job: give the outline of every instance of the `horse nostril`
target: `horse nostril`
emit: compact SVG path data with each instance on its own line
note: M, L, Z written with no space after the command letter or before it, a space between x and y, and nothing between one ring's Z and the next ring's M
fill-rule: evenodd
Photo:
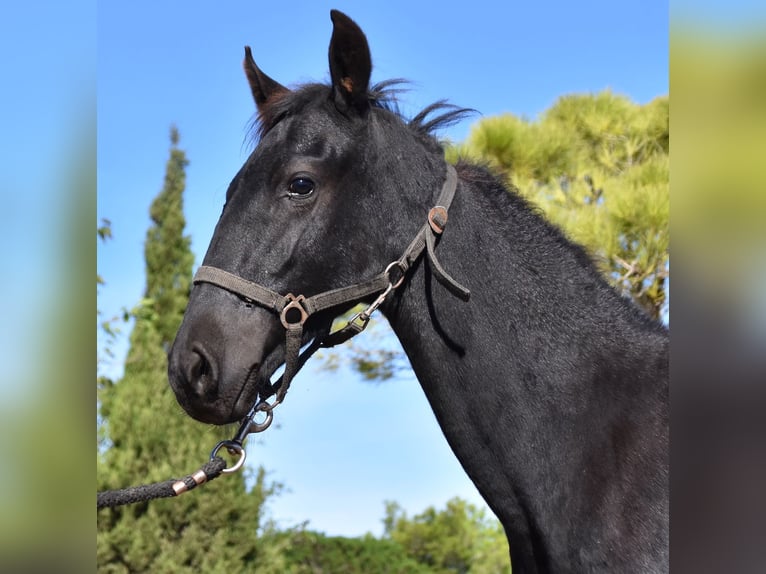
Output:
M195 345L191 352L187 369L187 379L192 391L199 396L209 395L216 391L217 387L217 375L214 361L204 349Z

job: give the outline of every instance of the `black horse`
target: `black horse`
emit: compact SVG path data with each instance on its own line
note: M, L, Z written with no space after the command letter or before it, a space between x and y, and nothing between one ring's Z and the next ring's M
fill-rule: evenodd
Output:
M190 297L189 305L169 357L169 378L179 402L190 415L206 423L227 424L243 418L258 400L274 391L268 379L283 362L294 373L298 347L326 336L331 320L361 301L370 302L388 287L380 307L398 336L449 444L507 533L515 572L662 572L668 569L668 332L608 286L584 253L483 167L462 163L450 168L432 130L460 117L464 111L438 103L406 122L391 103L392 82L370 88L371 58L364 33L346 15L332 11L333 32L329 50L331 85L310 84L291 91L262 73L246 48L245 69L258 111L258 145L230 184L222 213Z

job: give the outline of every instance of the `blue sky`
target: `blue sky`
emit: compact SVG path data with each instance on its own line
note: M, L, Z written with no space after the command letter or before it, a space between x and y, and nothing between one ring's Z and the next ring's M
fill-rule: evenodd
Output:
M340 8L357 21L369 37L374 67L373 81L400 76L412 81L411 92L403 97L403 110L411 113L442 97L487 116L508 112L533 118L563 94L610 89L643 103L668 92L668 3L663 1L497 2L478 0L468 3L390 1L383 3L296 1L290 3L143 1L100 3L98 14L97 89L98 137L98 216L112 220L114 239L98 249L98 270L108 283L99 292L98 306L107 317L139 301L144 286L143 247L150 203L161 187L168 152L170 124L178 126L189 161L185 210L197 265L201 260L222 207L227 184L248 156L246 133L254 108L241 66L244 44L252 45L255 60L266 73L285 84L328 79L327 48L331 32L329 9ZM288 400L277 413L278 427L263 434L248 447L249 459L265 466L272 479L285 483L288 491L272 503L271 514L283 527L309 520L309 527L332 534L353 535L382 532L383 500L396 500L411 514L458 496L483 504L451 453L413 376L379 385L364 384L348 371L331 374L307 367L295 380ZM443 132L454 141L466 138L472 119ZM119 360L103 368L112 375L120 374Z

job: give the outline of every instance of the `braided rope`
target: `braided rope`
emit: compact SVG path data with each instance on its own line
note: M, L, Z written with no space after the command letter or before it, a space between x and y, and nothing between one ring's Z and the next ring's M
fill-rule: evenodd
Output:
M143 502L160 498L165 498L177 496L221 475L226 466L226 462L220 457L215 456L196 472L181 479L171 479L166 481L121 489L98 492L97 497L97 509L110 508L139 502Z

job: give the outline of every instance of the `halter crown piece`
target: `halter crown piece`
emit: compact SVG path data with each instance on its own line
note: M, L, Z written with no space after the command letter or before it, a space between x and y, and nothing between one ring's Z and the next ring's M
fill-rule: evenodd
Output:
M448 211L457 188L457 175L453 167L447 163L445 181L435 206L430 209L425 223L399 259L389 264L383 272L368 280L357 284L328 291L307 297L290 293L283 295L224 270L210 266L200 266L193 280L194 284L209 283L238 295L247 301L256 303L278 314L286 331L285 354L285 370L277 382L268 386L243 421L234 439L218 445L214 453L222 446L241 445L248 434L265 430L273 421L273 409L283 401L292 380L311 355L321 348L333 347L348 340L365 329L372 315L385 301L389 294L402 284L409 269L425 250L433 273L439 282L453 294L464 301L469 301L470 292L447 274L436 258L435 249L436 237L444 232L448 217ZM351 318L346 325L334 332L327 331L318 335L304 351L300 352L304 323L314 313L346 303L359 301L377 292L379 296L363 311ZM253 419L260 412L265 413L266 419L260 424ZM266 402L273 394L275 398L273 403Z

